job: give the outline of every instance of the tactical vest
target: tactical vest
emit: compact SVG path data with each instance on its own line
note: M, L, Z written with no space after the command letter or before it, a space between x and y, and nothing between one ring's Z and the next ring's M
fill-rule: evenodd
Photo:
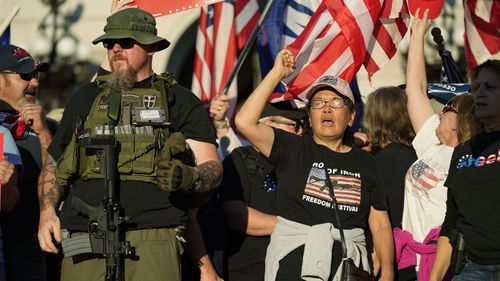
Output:
M120 180L125 181L129 180L146 182L157 184L157 175L156 158L169 134L169 100L168 89L177 83L171 74L165 73L152 78L152 88L134 88L128 91L119 91L108 86L108 76L101 76L96 79L96 83L102 90L95 99L83 126L83 132L90 133L92 138L100 134L114 134L118 147L118 169ZM81 179L85 180L94 179L102 179L101 167L102 163L97 155L87 155L85 147L79 147L79 154L78 173ZM115 123L110 125L110 117L114 113Z

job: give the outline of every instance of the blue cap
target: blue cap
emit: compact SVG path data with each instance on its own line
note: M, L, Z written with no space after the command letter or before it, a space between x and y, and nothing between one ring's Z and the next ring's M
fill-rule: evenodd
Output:
M27 74L31 73L35 71L44 72L48 71L49 64L34 60L29 53L25 50L19 47L12 45L8 44L6 45L0 46L0 71L6 71L6 70L21 74Z

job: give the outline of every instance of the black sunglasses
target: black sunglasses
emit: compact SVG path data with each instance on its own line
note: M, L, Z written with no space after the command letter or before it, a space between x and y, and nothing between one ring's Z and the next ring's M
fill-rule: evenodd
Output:
M448 112L454 112L452 113L458 114L458 111L454 108L453 108L451 104L446 104L444 108L442 109L442 113L444 114Z
M110 50L117 44L123 49L129 49L133 48L136 43L136 41L132 39L113 39L109 40L103 41L103 45L106 49Z
M35 71L30 73L24 74L13 72L0 72L2 74L19 74L21 79L29 82L30 81L34 78L37 78L35 79L39 80L40 74L38 71Z

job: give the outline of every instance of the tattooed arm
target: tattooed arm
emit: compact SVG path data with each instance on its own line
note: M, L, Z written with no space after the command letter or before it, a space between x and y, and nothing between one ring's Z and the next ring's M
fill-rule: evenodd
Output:
M39 224L38 237L41 249L48 252L57 253L59 249L54 245L52 237L57 243L61 243L61 234L59 218L57 217L56 210L63 193L63 187L56 184L55 177L56 162L49 153L47 154L46 159L43 163L38 182L38 190L40 210L40 219Z
M222 165L218 156L217 151L215 145L209 143L197 141L191 139L187 139L186 142L188 143L194 154L196 166L198 172L202 183L201 187L197 192L204 192L209 191L215 188L220 185L222 178Z

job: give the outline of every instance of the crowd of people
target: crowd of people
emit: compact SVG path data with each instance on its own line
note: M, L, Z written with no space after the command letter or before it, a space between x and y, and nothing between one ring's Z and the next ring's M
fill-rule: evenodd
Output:
M3 145L0 163L1 201L0 280L267 280L346 280L348 272L355 272L361 280L500 280L500 209L500 60L489 60L470 73L471 93L455 96L437 114L428 98L424 51L424 37L430 25L428 10L416 15L411 28L406 87L382 87L368 95L362 123L365 140L359 141L351 128L356 114L355 99L347 81L334 75L320 77L308 90L304 108L288 101L270 104L268 99L278 84L295 71L295 57L286 48L276 55L273 67L239 109L234 120L237 130L231 127L229 99L225 96L214 97L208 113L194 94L177 82L172 74L152 72L152 61L155 53L167 48L171 43L157 35L156 22L151 14L136 8L123 8L129 1L113 0L112 13L107 19L104 34L93 41L107 48L107 56L93 81L79 87L71 96L59 124L48 119L35 98L39 72L47 71L47 64L34 60L26 50L12 45L0 46L0 134Z

